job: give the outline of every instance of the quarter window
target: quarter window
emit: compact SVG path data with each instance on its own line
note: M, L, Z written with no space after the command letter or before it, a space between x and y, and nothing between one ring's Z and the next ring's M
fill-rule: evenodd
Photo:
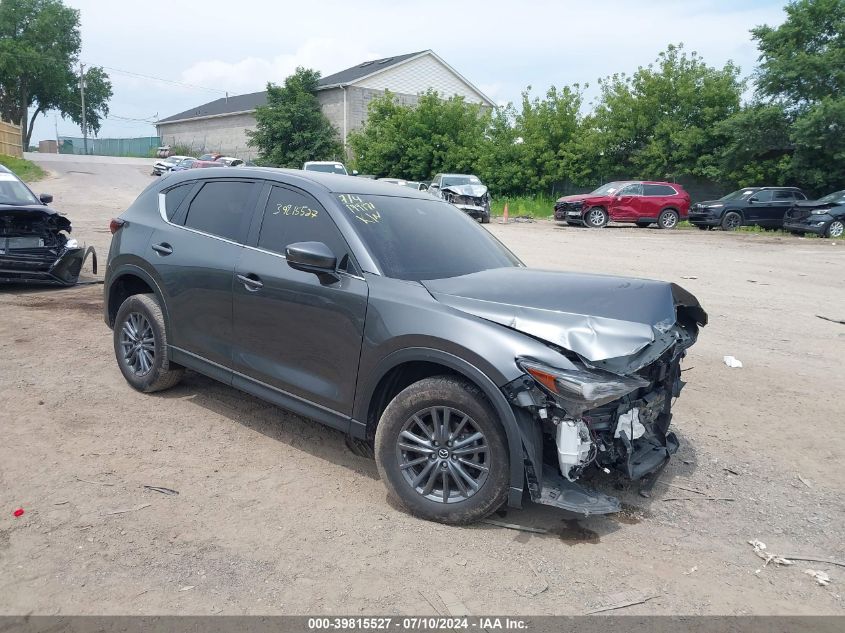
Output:
M673 187L667 185L645 184L643 187L643 194L646 196L658 197L673 196L678 194Z
M341 262L348 249L338 229L323 207L313 198L305 193L281 187L273 186L265 209L258 241L258 247L275 253L284 254L287 246L292 243L313 241L325 243Z
M185 226L210 234L238 242L244 241L252 215L251 195L255 184L250 182L234 181L212 181L206 183L192 201L188 210Z
M196 183L190 182L179 185L168 190L165 194L165 206L166 216L168 220L172 220L177 210Z

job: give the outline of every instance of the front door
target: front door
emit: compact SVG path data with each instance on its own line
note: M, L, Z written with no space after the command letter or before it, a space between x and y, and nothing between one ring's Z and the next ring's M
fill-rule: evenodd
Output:
M209 180L191 191L187 199L180 203L169 225L154 231L149 242L150 260L154 262L164 294L169 317L168 344L224 367L231 367L232 313L232 274L241 252L257 199L257 184L244 180ZM180 189L174 196L185 192Z
M638 216L638 209L642 196L642 184L635 183L624 186L613 199L609 211L610 219L614 221L635 221Z
M751 196L745 211L746 224L759 224L764 225L772 212L773 194L773 190L761 190Z
M234 274L234 317L235 343L233 359L235 371L296 398L345 416L351 416L368 299L368 287L363 278L346 272L353 269L347 244L326 210L311 196L300 190L273 184L262 195L264 211L259 233L243 251ZM320 279L316 274L291 269L284 256L286 246L293 242L322 241L332 250L344 272L338 272L336 280Z

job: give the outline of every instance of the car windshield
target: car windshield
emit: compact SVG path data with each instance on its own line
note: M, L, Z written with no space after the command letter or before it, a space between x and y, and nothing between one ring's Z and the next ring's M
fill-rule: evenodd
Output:
M625 182L612 182L604 185L591 192L591 195L608 195L613 193L617 191L622 187L629 183Z
M494 237L463 212L443 201L378 195L352 194L337 194L341 209L351 216L354 229L386 277L414 281L455 277L494 268L521 266L521 262Z
M845 190L834 192L823 197L818 200L819 203L824 203L826 204L836 202L845 202Z
M751 196L757 191L753 189L741 189L743 190L738 190L724 196L719 200L727 200L744 199Z
M0 205L41 205L40 201L17 177L10 173L0 172Z
M307 170L314 171L329 173L334 173L347 175L345 168L341 165L337 164L312 164L307 166Z
M443 176L442 181L442 187L466 185L471 184L482 184L479 178L473 175L449 175L447 176Z

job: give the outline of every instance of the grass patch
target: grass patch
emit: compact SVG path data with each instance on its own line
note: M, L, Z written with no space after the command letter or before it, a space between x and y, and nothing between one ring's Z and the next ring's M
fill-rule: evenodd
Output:
M491 206L492 215L499 216L503 216L504 206L507 202L509 211L509 217L516 217L523 216L535 218L548 218L553 216L556 199L544 196L518 196L514 197L493 199Z
M27 160L0 154L0 163L12 171L25 182L32 182L45 178L48 173L35 163Z

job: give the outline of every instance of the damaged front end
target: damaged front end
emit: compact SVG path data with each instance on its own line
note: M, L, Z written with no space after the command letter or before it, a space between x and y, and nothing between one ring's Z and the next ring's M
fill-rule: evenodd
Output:
M464 185L454 185L443 187L441 191L444 199L460 209L475 219L480 219L489 217L490 211L490 198L488 189L485 185L471 184Z
M582 487L575 481L591 470L615 471L634 481L661 469L680 445L670 429L672 400L682 391L681 361L697 339L699 327L706 325L708 317L694 296L673 283L515 268L481 272L464 278L425 283L439 301L531 336L555 351L559 360L520 357L515 361L524 374L501 388L518 418L523 439L525 475L532 501L583 514L604 514L620 511L620 500ZM494 303L492 289L496 287L499 298Z
M93 248L78 244L77 240L70 237L71 223L65 216L45 207L24 208L0 209L0 283L23 283L68 286L76 284L85 261L91 256L93 274L97 272L96 253Z

